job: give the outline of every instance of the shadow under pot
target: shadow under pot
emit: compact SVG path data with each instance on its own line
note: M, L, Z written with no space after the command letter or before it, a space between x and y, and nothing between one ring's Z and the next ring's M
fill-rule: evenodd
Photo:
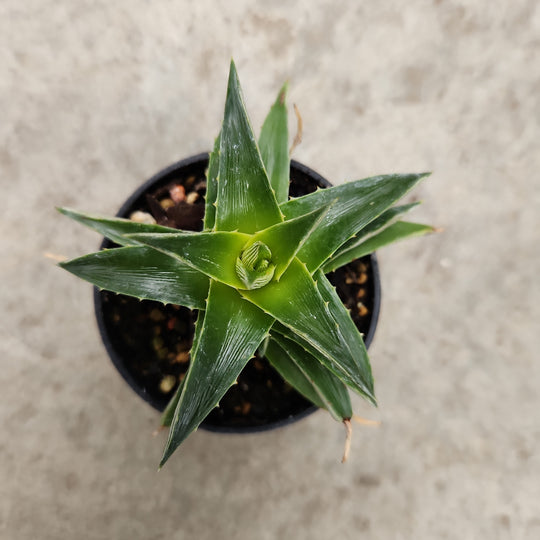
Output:
M126 381L137 394L159 411L163 411L188 369L197 312L184 307L143 300L95 289L95 312L102 340L115 367ZM200 427L214 431L241 433L268 430L300 419L315 411L316 407L283 380L266 359L257 353L248 363L238 378L238 384L229 389L218 405L202 423ZM206 185L205 173L208 163L207 153L185 159L166 168L148 180L122 205L116 216L130 218L135 211L150 214L161 224L186 230L202 231ZM375 332L380 306L380 280L376 257L372 254L358 259L327 275L345 306L350 310L353 321L364 337L366 348L371 342ZM290 175L290 196L298 197L331 185L328 181L304 165L292 160ZM104 240L100 248L116 247L110 240Z

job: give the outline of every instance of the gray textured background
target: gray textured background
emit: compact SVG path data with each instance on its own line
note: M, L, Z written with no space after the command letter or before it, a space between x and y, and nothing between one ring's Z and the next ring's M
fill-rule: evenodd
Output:
M538 344L539 305L540 9L535 0L369 2L301 0L216 2L130 1L4 0L0 3L0 180L2 188L1 234L0 400L0 538L5 539L327 539L540 538L540 414ZM384 293L380 325L371 351L380 406L376 412L355 400L359 414L383 421L380 428L355 427L350 463L339 464L344 431L322 412L281 431L242 437L195 433L159 475L155 470L164 441L151 436L159 416L125 386L107 359L94 325L90 287L61 271L42 255L46 251L73 257L97 248L98 237L53 212L54 204L110 213L147 177L177 159L208 149L219 128L230 56L236 60L253 125L259 127L281 83L289 78L291 100L299 105L305 123L304 141L294 156L335 182L381 173L435 171L414 193L425 202L413 217L446 228L443 234L407 242L379 252Z

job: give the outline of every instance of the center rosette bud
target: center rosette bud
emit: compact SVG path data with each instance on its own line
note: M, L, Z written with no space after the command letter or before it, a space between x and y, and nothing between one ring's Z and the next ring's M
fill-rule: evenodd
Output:
M274 274L275 266L272 262L272 253L268 246L262 242L257 241L242 250L237 258L235 267L237 275L247 289L255 289L260 288L270 282Z

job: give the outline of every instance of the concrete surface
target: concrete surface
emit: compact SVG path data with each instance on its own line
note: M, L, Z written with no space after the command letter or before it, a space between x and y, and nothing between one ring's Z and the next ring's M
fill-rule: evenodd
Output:
M0 539L332 539L540 539L540 383L539 338L540 5L533 0L497 1L324 2L319 0L211 2L119 0L115 1L3 0L0 6L0 181L3 189L1 226L0 413ZM380 429L356 426L350 463L340 465L343 430L322 413L278 432L241 437L196 433L160 474L155 472L164 440L151 435L159 416L128 389L107 360L93 321L91 288L55 267L44 252L74 256L96 249L98 237L53 212L54 204L112 213L135 187L154 172L180 158L208 149L220 123L230 56L236 60L254 126L259 126L282 81L289 78L291 99L299 105L305 123L304 141L295 156L335 182L388 172L435 172L414 194L426 202L413 218L445 227L444 234L400 244L380 252L384 292L382 316L372 352L380 408L375 412L356 400L358 414L383 420Z

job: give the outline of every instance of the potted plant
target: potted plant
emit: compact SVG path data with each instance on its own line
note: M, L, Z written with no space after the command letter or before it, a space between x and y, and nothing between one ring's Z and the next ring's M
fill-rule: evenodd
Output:
M61 208L60 212L100 232L117 246L68 261L59 265L100 288L133 297L189 308L197 313L187 372L165 410L161 422L171 427L160 468L184 440L203 422L238 378L248 361L258 352L297 390L316 406L327 409L334 418L346 424L349 444L352 412L349 388L376 405L370 364L362 336L326 275L395 240L432 231L431 227L397 219L413 205L391 206L427 174L398 174L378 176L320 190L296 198L289 198L290 163L284 86L265 121L258 143L248 120L234 63L231 63L223 124L208 161L201 232L176 229L175 214L182 221L188 213L194 220L198 211L185 205L185 187L171 194L174 211L166 213L167 206L158 202L157 216L164 224L145 219L108 218Z
M163 411L186 372L193 338L196 311L174 305L164 305L156 301L142 300L96 289L94 294L96 318L103 342L114 365L136 393L158 410ZM221 432L245 433L271 429L297 420L315 411L316 407L284 381L261 352L257 352L238 376L238 383L231 387L200 426L205 429ZM202 230L208 154L200 154L173 164L155 175L131 195L116 216L159 223L177 228L197 231ZM380 281L375 255L371 254L347 264L327 276L350 312L353 321L362 335L367 349L375 333L380 302ZM295 161L291 161L289 196L297 197L331 185L313 171ZM102 250L114 247L112 242L105 240L101 246Z

